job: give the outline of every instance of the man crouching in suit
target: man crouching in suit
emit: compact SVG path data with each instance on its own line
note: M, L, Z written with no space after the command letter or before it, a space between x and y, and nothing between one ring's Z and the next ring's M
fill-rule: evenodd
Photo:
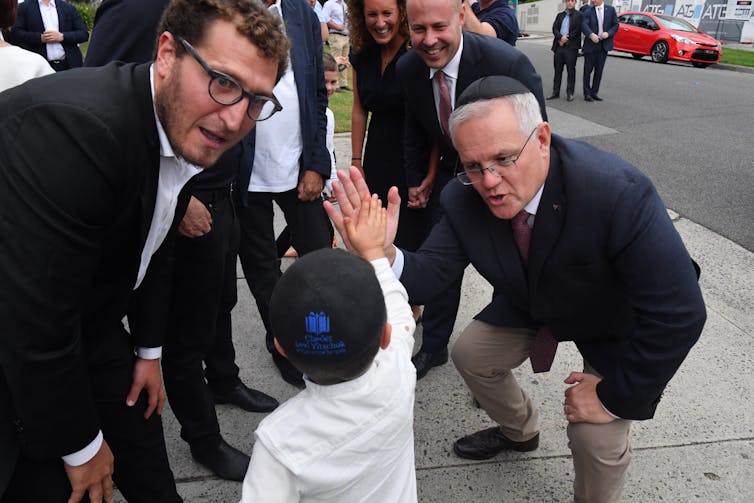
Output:
M113 64L33 80L0 94L0 362L0 500L4 502L79 501L87 495L91 502L113 501L113 480L128 501L171 502L180 500L167 459L160 414L165 397L160 376L160 355L170 296L159 288L170 284L169 238L175 212L183 213L186 203L177 196L190 177L211 165L253 127L256 121L280 108L271 92L287 62L288 43L277 20L254 0L173 0L162 17L154 64ZM128 316L128 332L120 320Z
M503 451L530 451L538 448L540 429L537 409L511 373L530 357L534 371L549 371L558 341L574 341L583 358L583 369L567 375L563 411L574 467L574 502L619 502L631 453L628 437L631 421L651 419L665 388L700 335L707 316L693 263L650 180L632 165L590 145L551 134L549 123L542 121L537 100L523 84L509 77L491 76L473 82L459 98L450 120L450 132L463 169L441 194L443 207L448 209L417 253L396 249L387 235L386 252L410 297L419 303L444 291L471 263L494 288L492 301L469 323L452 350L453 361L472 393L497 425L456 440L453 451L466 459L489 459ZM354 169L349 180L344 174L335 193L343 215L357 218L355 211L369 190ZM389 231L395 229L399 200L396 190L388 196ZM327 210L340 232L343 219L330 205Z

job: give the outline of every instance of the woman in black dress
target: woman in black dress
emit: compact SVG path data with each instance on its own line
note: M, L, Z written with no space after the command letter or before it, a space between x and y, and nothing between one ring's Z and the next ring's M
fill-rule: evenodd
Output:
M406 53L409 36L406 12L406 0L350 0L348 12L352 51L350 56L353 78L354 96L352 112L352 164L363 172L371 191L378 194L386 205L388 189L393 185L397 186L402 200L399 224L395 244L405 249L413 251L424 241L430 225L430 214L426 208L407 208L408 198L403 156L404 104L396 73L396 65L399 58Z

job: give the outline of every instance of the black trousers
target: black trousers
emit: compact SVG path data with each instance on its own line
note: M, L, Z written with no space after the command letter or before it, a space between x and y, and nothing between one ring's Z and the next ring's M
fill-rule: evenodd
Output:
M592 53L584 53L584 67L583 80L584 96L593 96L598 94L599 92L604 66L607 58L607 52L598 47ZM594 74L592 78L592 73Z
M291 244L301 256L318 249L332 247L333 229L322 205L322 200L318 199L312 202L302 202L298 200L296 189L281 193L248 192L246 205L239 204L237 209L241 230L239 255L246 280L253 295L266 330L266 345L271 354L274 350L269 318L269 304L273 290L281 274L273 223L274 216L273 201L282 209L291 237Z
M183 501L176 490L173 474L169 467L163 433L161 418L155 413L146 421L143 416L148 404L146 392L142 392L134 407L126 407L125 400L131 385L134 357L126 353L121 360L90 368L92 388L104 438L113 453L115 461L114 482L127 500L132 503L170 503ZM0 499L1 503L37 503L41 502L66 503L71 493L71 488L61 459L36 460L26 457L22 452L18 460L10 484ZM129 337L122 328L125 340Z
M181 425L181 437L192 445L199 448L216 443L220 440L220 431L211 389L220 392L228 391L237 383L239 369L235 363L235 352L232 341L231 312L237 301L236 282L236 259L239 235L239 229L229 188L215 191L194 190L193 195L205 204L212 217L212 229L203 236L191 238L180 236L176 241L173 288L168 331L163 350L163 371L166 390L171 407Z
M553 95L559 95L561 86L563 69L565 65L567 72L567 86L566 91L568 96L575 94L576 63L578 55L578 50L559 46L555 48L554 59L554 70Z
M444 291L438 292L437 296L425 305L422 315L422 340L421 351L432 352L439 352L447 346L454 327L461 296L461 290L463 274ZM432 226L438 223L442 217L443 212L439 201L442 190L451 179L453 174L446 170L439 169L430 199L429 206L432 212Z

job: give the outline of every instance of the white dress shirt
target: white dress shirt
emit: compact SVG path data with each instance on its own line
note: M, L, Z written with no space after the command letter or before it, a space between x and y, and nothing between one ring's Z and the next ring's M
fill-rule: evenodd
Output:
M38 0L40 11L45 29L47 31L59 31L59 22L58 15L55 3L56 0L51 0L46 6L43 0ZM61 43L46 43L46 51L48 61L53 61L62 60L66 58L64 49Z

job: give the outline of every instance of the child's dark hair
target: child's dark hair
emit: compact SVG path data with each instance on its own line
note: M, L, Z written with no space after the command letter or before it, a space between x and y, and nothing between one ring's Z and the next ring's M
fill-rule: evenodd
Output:
M333 71L338 72L338 65L334 57L329 53L323 51L323 62L324 72Z
M274 289L270 303L270 320L273 334L291 363L311 380L322 385L334 384L356 378L368 369L379 349L386 321L386 309L381 288L371 265L361 258L338 249L322 249L308 254L294 262L282 276Z

